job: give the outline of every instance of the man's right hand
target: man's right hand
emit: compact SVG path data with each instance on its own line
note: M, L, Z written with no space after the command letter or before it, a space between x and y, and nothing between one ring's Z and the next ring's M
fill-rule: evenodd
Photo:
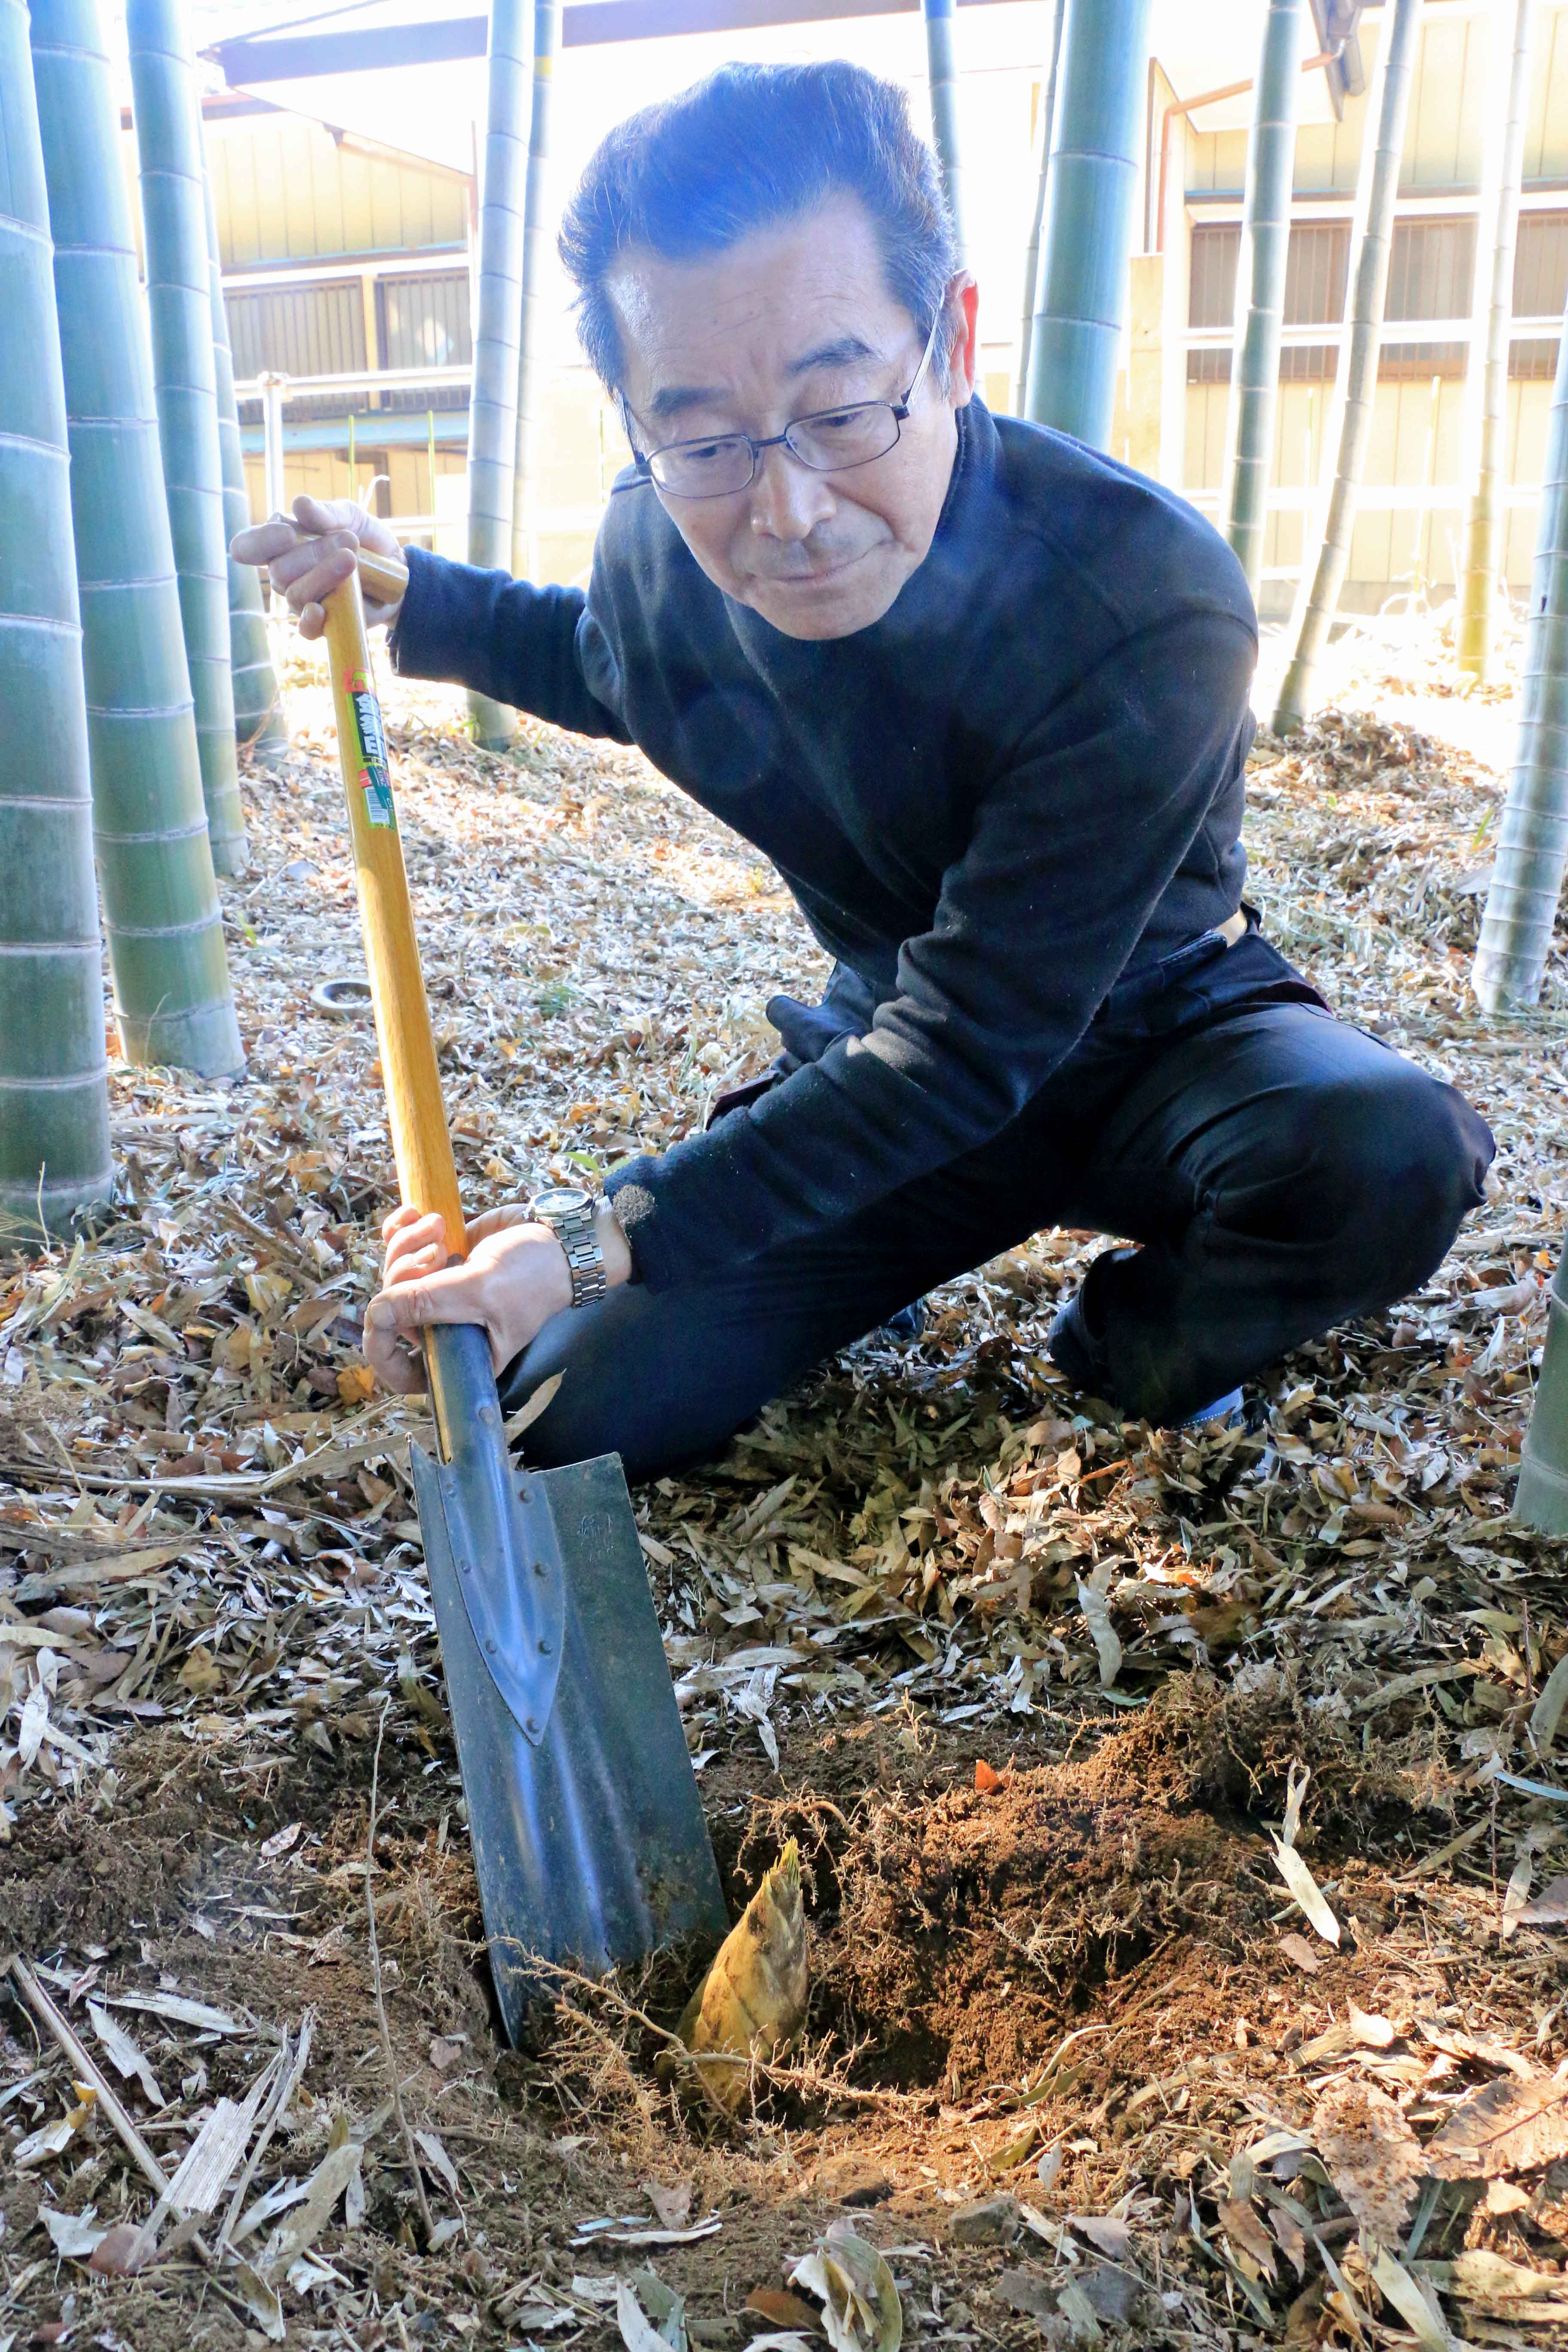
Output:
M318 639L325 629L324 600L355 568L355 551L361 545L374 553L401 560L402 551L396 537L384 523L356 502L346 500L320 501L300 494L294 501L294 523L279 517L237 533L228 550L235 561L268 570L273 589L282 594L298 619L301 637ZM367 596L363 603L368 625L394 623L401 604L378 604ZM296 534L295 523L300 531L313 535L301 541Z

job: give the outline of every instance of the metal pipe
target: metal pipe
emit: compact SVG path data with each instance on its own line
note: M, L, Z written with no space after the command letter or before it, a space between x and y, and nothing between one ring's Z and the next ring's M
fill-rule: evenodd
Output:
M284 472L282 410L286 378L268 371L258 380L263 409L264 488L268 512L278 515L286 511Z
M470 385L473 373L471 363L414 368L332 373L312 375L272 374L271 380L285 388L280 395L287 403L336 391L413 389L432 386L442 388L465 388ZM243 399L262 398L270 371L259 375L236 383L237 397Z

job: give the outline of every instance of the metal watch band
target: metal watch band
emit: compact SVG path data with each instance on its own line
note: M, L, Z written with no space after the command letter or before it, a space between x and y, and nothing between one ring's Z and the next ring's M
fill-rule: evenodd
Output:
M581 1207L565 1211L544 1209L540 1213L559 1239L565 1254L571 1275L573 1308L604 1298L607 1289L604 1255L594 1223L599 1200L593 1197Z

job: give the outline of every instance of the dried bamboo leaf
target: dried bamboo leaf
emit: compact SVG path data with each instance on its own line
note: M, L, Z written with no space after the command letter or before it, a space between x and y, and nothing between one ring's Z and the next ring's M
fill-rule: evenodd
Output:
M1383 2244L1363 2241L1368 2271L1384 2297L1408 2324L1424 2352L1453 2352L1453 2339L1442 2318L1419 2284Z
M899 2352L902 2331L902 2310L893 2276L880 2252L847 2228L837 2226L789 2273L789 2284L818 2296L823 2303L822 2322L833 2352Z
M100 2002L89 2000L87 2005L89 2017L101 2047L123 2080L138 2079L154 2110L164 2105L163 2096L147 2060L131 2034L112 2018Z
M1342 1928L1307 1865L1294 1847L1275 1841L1274 1855L1277 1869L1306 1917L1329 1944L1338 1947Z
M1522 1926L1546 1927L1568 1924L1568 1874L1560 1874L1548 1882L1540 1894L1522 1906L1518 1915L1519 1924Z
M1529 2083L1503 2078L1471 2095L1456 2108L1426 2148L1430 2170L1444 2179L1490 2179L1500 2174L1540 2169L1568 2154L1568 2081L1550 2077Z
M290 2266L313 2244L361 2164L363 2149L359 2142L348 2138L336 2147L330 2148L311 2177L305 2198L270 2239L258 2267L264 2278L276 2284L285 2278Z
M1568 1703L1568 1652L1556 1663L1538 1695L1528 1722L1529 1736L1538 1756L1544 1759L1551 1754L1564 1707Z

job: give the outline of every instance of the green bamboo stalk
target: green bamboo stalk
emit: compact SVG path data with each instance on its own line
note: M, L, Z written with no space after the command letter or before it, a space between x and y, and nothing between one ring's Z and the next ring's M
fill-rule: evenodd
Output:
M127 19L155 389L166 496L175 559L213 859L220 876L243 872L247 846L239 793L227 612L227 563L197 92L183 0L128 0Z
M954 0L921 0L927 53L929 94L934 147L938 158L944 192L961 257L965 248L963 196L963 173L957 120L958 77L954 48Z
M113 1183L107 1104L102 961L93 871L86 702L69 497L69 459L43 157L28 47L28 14L21 0L0 0L0 1234L46 1239L107 1202Z
M1280 734L1299 729L1312 706L1315 677L1342 587L1372 426L1399 167L1419 31L1422 0L1389 0L1383 17L1373 90L1368 103L1367 130L1376 129L1363 145L1352 232L1353 276L1345 337L1341 345L1334 398L1340 419L1334 482L1315 560L1306 547L1292 654L1279 693L1272 726Z
M1050 194L1028 369L1027 414L1034 420L1104 448L1112 428L1117 367L1127 306L1128 263L1143 117L1151 0L1066 0L1066 22L1050 153Z
M1521 1472L1513 1507L1513 1517L1524 1525L1551 1535L1568 1534L1568 1252L1566 1248L1557 1266L1550 1294L1547 1337L1529 1424L1521 1451Z
M508 568L512 560L519 355L522 320L524 215L527 156L524 119L528 78L530 0L494 0L490 16L487 65L487 126L480 211L468 469L468 561L478 567ZM475 740L489 750L503 750L512 739L516 720L510 709L474 691L467 698Z
M521 335L519 352L512 535L512 571L521 577L535 567L531 545L537 494L538 454L545 379L541 355L545 331L543 293L550 264L550 174L552 90L560 39L560 0L534 0L532 79L523 240Z
M1236 301L1236 318L1226 446L1230 456L1221 528L1243 567L1255 601L1260 585L1272 457L1291 205L1299 91L1301 0L1268 0L1248 150Z
M1039 251L1049 186L1049 160L1066 0L1054 0L1049 65L1042 86L1039 113L1036 127L1033 211L1025 250L1021 315L1015 382L1014 411L1018 415L1026 415L1031 344L1039 272Z
M287 717L272 658L258 567L237 563L230 556L226 563L230 660L237 744L268 765L279 763L289 752ZM223 293L216 204L203 139L203 159L216 406L223 496L225 545L253 521L243 461L230 338Z
M1565 310L1548 425L1523 668L1520 722L1472 979L1475 993L1485 1009L1493 1013L1528 1007L1538 1000L1568 856L1568 314Z
M1487 677L1492 645L1494 596L1503 520L1504 446L1512 287L1536 0L1514 0L1510 68L1504 90L1500 69L1503 21L1494 10L1489 70L1493 109L1502 94L1501 121L1495 128L1497 161L1489 285L1483 367L1470 370L1472 384L1479 381L1479 473L1468 506L1458 614L1458 662L1461 669L1482 680Z
M243 1066L208 838L190 688L163 480L150 359L129 202L121 171L119 112L97 0L31 0L31 47L54 246L54 274L71 459L69 478L81 613L95 841L121 1049L125 1059L228 1075Z

